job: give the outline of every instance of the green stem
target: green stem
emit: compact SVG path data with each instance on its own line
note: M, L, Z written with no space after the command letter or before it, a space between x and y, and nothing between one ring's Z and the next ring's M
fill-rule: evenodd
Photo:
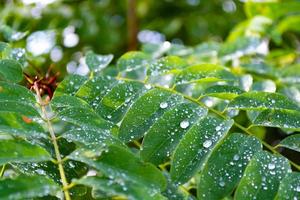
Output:
M183 94L175 90L163 87L158 85L153 85L153 84L150 86L157 88L167 91L172 92L170 93L178 94L191 101L201 106L206 108L211 112L219 116L224 119L228 119L228 117L223 115L222 113L214 109L207 106L203 103L194 98ZM234 126L235 126L241 130L249 135L256 136L245 127L238 123L234 121ZM264 141L258 138L265 147L273 153L276 154L281 154L275 150L275 148ZM131 79L120 77L118 77L119 80L135 82L139 82L145 84L150 84L148 83L144 83L146 82L142 81ZM289 160L290 164L298 170L300 171L300 166L293 162L294 161Z
M51 138L53 144L57 162L58 168L60 175L63 187L63 188L68 188L68 183L65 174L62 160L57 141L56 134L55 136L54 130L49 117L48 116L45 105L47 105L45 103L41 97L39 89L37 82L34 82L34 89L37 95L38 101L38 102L40 105L44 120L46 121L47 125ZM65 199L67 200L71 200L70 194L68 190L69 189L65 189L67 190L64 190Z
M6 164L2 165L2 167L0 173L0 177L1 179L3 175L5 170Z

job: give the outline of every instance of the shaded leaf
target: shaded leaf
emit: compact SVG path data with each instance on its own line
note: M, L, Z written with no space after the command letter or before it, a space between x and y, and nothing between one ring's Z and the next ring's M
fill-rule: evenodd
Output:
M10 82L19 82L23 79L22 68L20 63L14 60L6 59L2 59L4 60L0 60L0 78Z
M282 179L280 184L279 187L276 198L274 199L278 200L282 200L299 199L300 197L300 173L298 172L291 172L293 173L289 173Z
M1 197L2 199L13 200L20 200L30 198L47 196L48 195L56 195L60 190L59 186L54 183L54 181L43 176L27 176L21 175L14 179L8 179L0 180L0 191Z
M0 155L0 165L11 162L38 162L42 161L51 160L51 156L50 155L46 150L39 146L32 144L29 143L22 140L0 140L0 150L1 148Z
M253 122L253 124L258 125L274 127L285 128L300 130L300 113L299 111L289 110L266 110L258 114L258 115Z
M105 151L103 151L101 156L97 159L92 160L86 157L74 155L69 158L80 161L86 163L95 168L101 171L102 173L111 178L125 180L133 182L144 186L155 191L163 191L166 186L166 181L164 177L158 169L154 166L148 163L144 163L137 157L126 148L114 145L110 145Z
M95 196L95 197L99 196L96 194L100 191L104 192L108 196L113 196L118 195L125 196L130 200L166 200L166 198L161 195L157 193L153 193L153 191L146 188L141 185L134 183L122 180L114 179L115 180L110 180L98 177L85 177L83 178L75 181L76 184L81 184L89 186L93 188Z
M277 146L279 147L283 147L296 151L300 152L300 134L295 134L290 136L289 136L282 140Z

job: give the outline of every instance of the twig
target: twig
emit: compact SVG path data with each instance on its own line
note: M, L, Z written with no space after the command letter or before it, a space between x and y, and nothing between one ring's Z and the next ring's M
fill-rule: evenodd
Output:
M62 183L63 187L63 188L67 188L69 184L68 183L65 174L62 162L62 160L58 145L56 135L55 135L53 127L47 114L47 112L45 106L46 105L43 100L40 94L39 88L37 82L34 82L34 86L33 87L37 95L38 101L38 102L40 105L43 116L43 117L46 121L47 125L51 138L54 147L57 163L58 167ZM65 199L67 200L71 200L70 194L68 190L64 190Z

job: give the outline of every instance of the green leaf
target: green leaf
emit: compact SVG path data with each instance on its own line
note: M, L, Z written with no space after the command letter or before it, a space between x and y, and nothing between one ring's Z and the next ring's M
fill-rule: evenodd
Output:
M265 63L250 63L248 64L242 64L241 67L247 71L248 72L249 72L262 75L266 75L272 77L276 76L275 75L275 70L274 68L270 66Z
M105 120L95 113L93 110L82 107L69 107L61 110L57 110L58 116L61 120L67 122L83 127L89 127L102 129L107 130L112 128L113 124Z
M225 61L232 60L239 58L246 55L249 55L257 53L257 50L262 41L257 37L240 37L233 41L229 41L223 44L222 45L220 51L218 52L221 59Z
M280 182L291 169L290 168L288 160L281 156L276 156L264 151L260 151L250 161L240 182L235 193L235 199L239 200L256 199L274 199L278 189Z
M300 134L295 134L290 136L289 136L282 140L277 146L278 147L284 147L295 151L300 152Z
M53 180L50 179L43 176L26 176L22 175L20 176L19 176L14 179L8 179L0 180L0 191L1 197L2 199L11 200L19 200L37 197L41 197L49 195L55 196L60 190L59 186L55 184Z
M281 69L280 68L279 75L278 75L281 82L286 83L290 83L295 84L300 82L300 64L296 64L294 65L288 66Z
M173 70L177 71L187 66L187 64L184 60L179 57L175 56L166 56L154 61L154 62L149 65L149 68L147 72L148 75L155 76L169 72Z
M186 68L178 73L177 74L176 80L176 84L184 84L198 82L207 82L228 81L234 81L235 79L234 75L227 69L226 68L219 65L211 64L200 64L192 66Z
M83 178L75 181L76 184L81 184L89 186L93 188L93 193L96 194L95 196L97 199L97 193L103 192L107 194L107 196L112 196L119 195L124 196L130 199L131 200L166 200L166 198L156 192L156 194L154 191L135 183L127 181L117 179L111 180L98 177L85 177ZM100 195L99 198L101 197Z
M116 123L120 121L125 113L129 107L139 95L143 94L146 89L142 83L136 82L124 82L126 83L121 83L112 88L101 100L95 108L96 112L100 114L103 118L114 122Z
M0 82L0 101L6 101L23 102L33 106L35 103L36 102L34 94L31 91L24 87L13 83L9 83L1 81Z
M164 173L165 176L167 180L168 184L166 189L162 194L168 198L168 199L177 200L194 200L193 195L183 190L174 183L172 181L168 173Z
M141 153L141 157L146 161L151 162L155 164L160 164L165 161L171 154L175 148L179 141L194 123L200 118L201 118L207 114L207 110L194 103L183 103L175 106L166 112L158 119L155 122L147 132L145 136L143 141Z
M251 159L255 152L260 151L261 145L257 139L253 137L244 135L237 133L233 133L217 146L211 154L206 162L202 171L199 178L197 185L198 185L197 192L198 199L221 199L225 197L230 194L237 184L241 178L246 167L250 159Z
M68 140L68 142L73 142L76 144L76 148L70 155L69 153L69 157L81 157L94 158L99 157L102 153L102 152L106 150L106 147L112 144L116 144L120 146L126 147L126 145L124 144L114 136L116 135L114 128L110 131L105 130L91 127L81 127L83 128L72 129L68 131L61 136Z
M223 99L228 99L230 100L238 96L238 95L243 93L244 91L237 87L228 85L215 85L210 87L205 90L204 95L209 96L215 97Z
M50 155L46 150L41 147L37 145L31 144L22 140L0 140L0 150L1 148L0 155L0 165L11 162L38 162L42 161L51 160L51 156Z
M119 58L117 62L117 66L119 70L119 71L132 70L142 66L146 65L149 59L149 56L146 54L142 52L136 51L131 51L133 52L128 52L123 55Z
M213 117L206 117L200 120L188 131L180 142L175 151L172 160L170 173L173 181L179 184L182 184L189 180L205 163L205 161L211 152L215 148L217 144L227 133L233 124L233 120L226 121Z
M7 133L11 135L28 138L36 137L37 138L42 137L46 137L48 136L45 132L42 126L36 122L32 119L23 115L22 115L15 113L4 112L0 112L0 133Z
M282 200L299 199L300 197L300 173L298 172L291 172L293 173L288 173L282 180L279 186L279 187L276 198L274 199L278 200Z
M112 60L113 59L113 55L112 54L104 55L98 55L92 52L88 52L85 59L86 59L86 63L91 71L95 71L96 72L100 71L109 65L109 64Z
M10 82L19 82L23 79L22 68L19 62L18 62L14 60L6 59L2 59L4 60L0 60L0 79L2 79L6 80Z
M120 126L119 137L122 141L127 142L137 139L142 137L150 127L156 120L156 119L163 115L163 113L178 103L182 101L183 98L181 96L175 95L170 92L164 90L158 89L152 89L143 95L132 105L130 109L126 114ZM168 106L165 108L160 108L163 107L166 105Z
M0 112L13 112L21 114L27 117L40 117L40 115L35 108L31 106L24 102L25 103L21 102L6 101L2 102L1 103Z
M111 178L130 181L144 186L154 190L161 191L165 189L166 185L166 181L164 177L161 173L156 167L149 163L144 163L137 157L126 148L114 145L111 145L105 150L99 158L93 160L86 157L75 155L69 157L72 159L77 160L88 164L96 169L100 170L102 173Z
M264 92L252 91L254 92L250 92L244 93L232 100L228 106L229 109L237 109L254 110L275 109L300 110L299 106L296 104L291 100L285 96L281 95L283 94L275 93Z
M265 110L258 115L253 122L253 124L263 126L275 127L292 129L299 130L300 130L300 113L299 111L289 110Z
M85 84L81 86L79 90L77 91L76 96L84 100L90 104L93 108L96 108L102 99L111 89L114 86L119 82L115 79L109 76L98 76L94 78L89 80L88 80Z
M86 82L87 78L83 76L77 75L70 75L66 77L65 77L63 81L59 84L55 91L54 96L54 97L59 96L63 94L66 94L73 95L79 90L80 86Z

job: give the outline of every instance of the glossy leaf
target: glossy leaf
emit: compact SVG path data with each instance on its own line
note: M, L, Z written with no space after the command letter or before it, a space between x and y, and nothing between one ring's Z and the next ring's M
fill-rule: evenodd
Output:
M19 176L14 179L6 179L0 180L0 191L1 197L2 199L13 200L29 199L37 197L41 197L49 195L55 196L60 190L59 186L54 183L54 181L44 176L26 176L23 175Z
M77 75L70 75L66 77L65 78L59 85L56 89L54 95L54 96L58 96L64 94L74 95L79 89L81 85L85 82L87 78L83 76Z
M228 85L215 85L210 87L205 90L204 95L209 96L215 97L223 99L228 99L230 100L234 98L240 94L244 91L237 87Z
M156 121L147 132L144 138L141 152L141 156L144 160L149 161L155 164L159 164L165 161L171 154L180 140L193 124L200 118L201 118L207 114L207 110L194 103L183 103L175 106L168 111L167 111L158 119Z
M235 195L235 199L239 200L239 199L243 200L250 199L274 199L275 196L279 187L280 182L291 169L288 162L284 157L278 156L273 155L267 152L261 151L256 154L251 160L245 171L245 172L237 188Z
M144 163L137 157L127 149L116 145L112 145L107 148L98 159L90 159L86 157L74 155L69 158L80 161L86 163L95 168L99 170L108 177L113 178L130 181L144 186L154 190L161 191L165 189L166 185L166 181L164 177L158 169L154 166L148 163Z
M7 133L11 135L16 136L28 138L37 137L37 138L42 137L46 137L48 136L43 127L32 119L33 118L26 117L25 115L21 115L16 113L8 112L0 112L0 132L3 133Z
M233 109L242 109L253 110L274 109L279 109L296 110L300 110L300 108L298 105L288 98L278 93L260 92L249 92L242 94L237 97L231 101L228 107L228 108Z
M253 137L243 135L238 133L234 133L229 136L215 148L211 155L206 162L201 173L197 185L198 183L197 193L198 199L221 199L225 197L230 194L240 180L249 161L255 153L261 149L261 145L257 139Z
M122 119L123 116L126 112L129 107L135 100L139 95L143 94L143 93L146 89L143 84L142 84L138 82L127 82L122 84L122 83L117 85L110 90L101 100L95 108L96 112L100 114L103 118L111 121L118 122Z
M234 81L235 79L234 75L228 70L224 67L218 65L210 64L198 64L200 65L196 65L188 67L183 70L177 74L176 81L177 84L191 83L196 82L206 82L227 81Z
M112 60L113 59L113 55L112 54L106 55L98 55L92 52L88 52L86 56L86 63L91 71L96 71L94 72L100 71L109 65L109 64Z
M169 72L173 70L177 71L187 66L187 63L179 57L175 56L167 56L157 60L149 65L148 74L153 76L157 76L157 75Z
M233 124L232 120L227 121L216 118L210 117L206 117L200 120L189 130L188 131L180 142L175 151L172 159L171 168L171 177L173 181L181 184L187 181L204 165L206 160L209 155L220 141L227 133Z
M298 172L291 172L293 173L289 173L282 179L280 184L279 187L276 198L274 199L279 200L283 200L296 199L300 198L300 173Z
M42 161L51 160L51 156L50 155L46 150L41 147L37 145L31 144L22 140L0 140L0 150L1 148L0 155L0 165L11 162L38 162Z
M128 199L133 200L141 200L139 199L148 200L166 200L166 198L161 195L160 194L146 188L141 185L123 180L121 181L117 179L113 180L104 179L99 177L85 177L83 178L75 181L75 183L80 184L86 185L92 187L93 189L94 196L97 197L97 192L101 191L107 193L107 196L112 196L117 195L126 196Z
M284 147L295 151L300 152L300 134L295 134L290 136L289 136L282 140L277 146L280 147Z
M134 51L130 52L128 52L123 55L119 58L117 62L117 66L120 71L128 70L132 70L139 67L144 65L147 64L149 57L148 55L142 52Z
M23 78L22 69L21 65L17 61L8 59L2 59L4 60L0 60L0 79L9 81L10 82L20 82L22 79Z
M119 132L119 138L123 141L128 142L142 137L147 131L154 122L158 118L163 115L163 113L184 99L177 95L175 95L170 92L158 89L153 89L143 95L132 105L130 109L126 114L121 124ZM167 107L165 108L161 108L162 103L166 103Z
M300 130L300 111L288 110L265 110L258 115L253 122L253 124L257 125L274 127L285 128Z

